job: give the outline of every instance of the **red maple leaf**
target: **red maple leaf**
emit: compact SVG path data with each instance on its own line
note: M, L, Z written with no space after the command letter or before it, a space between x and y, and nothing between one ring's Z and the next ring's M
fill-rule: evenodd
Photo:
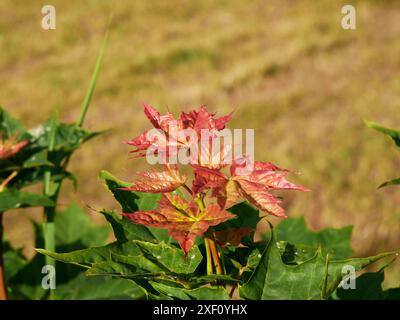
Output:
M209 227L215 226L227 220L236 217L229 212L222 210L217 204L210 204L202 210L195 201L188 201L177 195L173 195L165 193L161 199L157 210L147 211L140 211L132 213L124 213L125 216L136 223L152 227L167 229L170 236L177 240L180 246L187 255L194 244L195 238L202 235L207 231Z
M180 117L186 129L187 128L192 128L197 132L200 137L201 133L201 130L205 129L212 130L223 130L231 118L232 116L232 112L228 115L215 119L215 113L213 114L208 112L205 106L201 106L199 110L194 110L187 113L183 112Z
M181 119L175 119L170 111L165 115L160 115L159 112L149 105L145 104L144 107L144 112L154 127L159 132L150 132L146 130L139 136L128 141L127 144L131 145L136 148L130 152L134 153L146 150L152 146L156 148L157 152L164 152L169 155L169 149L176 149L180 147L185 146L187 141L186 138L182 137L181 133L184 129L183 123ZM137 156L145 156L145 153L141 153Z
M203 134L202 130L206 130L210 136L210 143L214 140L216 132L224 129L226 124L231 119L231 114L216 119L214 114L209 113L203 105L199 110L195 110L188 113L182 113L178 119L175 119L170 111L166 115L162 115L151 106L144 104L144 112L154 127L158 131L145 131L140 135L128 141L127 144L134 146L136 148L131 153L138 153L136 157L142 157L146 155L145 151L152 147L155 154L162 154L167 157L176 155L179 150L183 148L187 150L195 148L198 154L193 161L198 164L213 168L221 168L219 154L211 149L207 150L199 150L199 143ZM222 156L226 152L227 146L222 147ZM193 136L190 132L190 130L194 131L196 136L193 142Z

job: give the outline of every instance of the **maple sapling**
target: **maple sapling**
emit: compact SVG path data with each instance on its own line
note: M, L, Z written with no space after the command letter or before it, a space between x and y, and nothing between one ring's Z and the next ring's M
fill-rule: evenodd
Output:
M218 149L214 143L220 131L224 130L232 114L217 118L203 106L199 109L184 113L176 120L170 111L164 116L149 105L144 105L144 112L159 134L150 134L146 131L137 137L127 142L136 148L132 151L138 157L145 157L148 149L157 154L163 154L163 171L149 171L136 173L141 178L123 190L151 193L163 193L157 209L146 211L126 212L122 214L135 223L168 230L169 236L176 240L186 255L191 250L197 237L204 236L207 260L207 273L220 275L224 273L215 233L212 228L236 216L227 210L244 199L265 213L285 218L285 211L280 205L281 201L269 192L276 190L295 190L304 191L308 189L285 180L289 171L271 164L252 160L247 154L238 156L229 163L223 155L234 147L228 143L220 144ZM198 154L195 157L197 161L188 165L193 173L192 186L188 186L188 177L180 173L177 161L169 162L170 156L182 151L190 154L194 136L198 142L203 141ZM225 242L238 245L242 236L251 231L247 228L236 233L224 234ZM180 135L178 131L193 130L197 135ZM189 192L189 197L183 196L182 192L176 192L182 188ZM209 147L204 147L204 140L209 141ZM222 234L218 234L217 240L221 238ZM202 135L207 132L206 140ZM223 172L227 168L230 174Z

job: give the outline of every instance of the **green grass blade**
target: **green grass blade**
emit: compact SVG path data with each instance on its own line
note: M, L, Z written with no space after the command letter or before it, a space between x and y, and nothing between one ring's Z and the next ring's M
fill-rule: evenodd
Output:
M96 85L100 69L103 59L108 40L109 28L108 28L105 34L100 48L95 66L89 85L88 89L87 89L85 98L83 103L82 108L78 122L77 121L78 126L82 126L86 115L93 95Z

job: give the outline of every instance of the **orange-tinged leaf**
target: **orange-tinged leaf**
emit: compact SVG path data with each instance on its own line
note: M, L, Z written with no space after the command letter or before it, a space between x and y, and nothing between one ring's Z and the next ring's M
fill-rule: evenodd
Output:
M271 163L255 162L252 170L237 170L244 168L247 160L246 158L240 158L232 164L230 169L231 177L228 177L219 171L194 165L195 173L195 179L193 185L193 189L194 193L201 192L211 189L213 197L216 197L221 207L228 208L239 202L240 198L245 199L260 210L279 217L286 217L284 209L278 205L282 202L273 196L269 191L276 190L293 190L308 191L304 187L291 183L285 178L289 171L278 167Z
M239 191L243 198L245 198L248 202L252 204L260 210L268 213L282 218L286 218L285 210L278 205L282 202L269 193L263 185L248 181L244 180L239 180L238 183L240 187Z
M225 186L226 198L224 208L229 208L238 203L241 196L240 190L240 186L236 181L229 179L226 184Z
M230 213L220 209L218 205L214 204L208 205L203 212L195 202L190 202L176 195L164 194L160 200L158 210L146 211L140 211L133 213L124 213L125 216L136 223L157 228L167 229L170 236L177 240L186 255L192 247L196 237L203 235L207 231L209 227L215 226L227 220L236 217Z
M175 190L181 186L186 182L187 178L186 176L180 174L176 167L170 167L164 166L167 168L161 172L152 171L144 172L140 172L136 174L142 177L142 179L133 183L133 185L127 188L123 188L123 190L128 190L140 192L156 193L160 193L171 192Z
M162 116L156 109L145 103L144 108L145 114L152 124L159 132L156 134L148 134L154 131L145 131L140 135L128 141L127 144L131 145L136 148L130 152L135 153L139 152L138 157L142 157L146 155L144 151L153 146L155 154L164 154L168 156L176 156L179 149L187 149L194 148L194 143L198 149L197 143L201 141L201 135L203 129L209 130L212 140L215 138L216 132L224 129L226 124L231 119L231 114L218 118L214 118L215 114L210 114L203 105L199 110L195 110L188 113L182 113L178 119L175 119L172 113L168 112ZM219 153L212 151L206 154L203 150L200 154L198 161L208 167L219 169L224 166L221 161L224 157L225 153L229 152L231 147L224 146Z
M214 189L224 187L225 184L228 178L222 173L217 170L211 169L197 165L193 165L194 172L195 176L192 189L195 194L203 191L207 189L213 188Z
M145 114L148 118L155 128L160 128L160 113L151 106L147 104L144 104L144 112Z
M130 152L134 153L146 150L152 146L155 148L155 153L161 153L167 155L176 155L178 149L184 147L188 147L187 143L187 139L185 135L181 134L184 127L183 123L181 119L175 119L172 113L168 112L164 115L160 115L159 112L149 105L145 104L144 107L144 112L156 130L150 131L145 130L141 135L128 141L127 144L137 147ZM140 153L139 156L145 156L145 153Z
M205 106L201 106L199 110L193 110L188 113L182 112L180 118L186 128L191 128L195 130L200 135L202 129L207 129L211 130L214 129L219 130L223 130L230 119L231 119L232 113L228 115L215 119L215 114L208 112Z

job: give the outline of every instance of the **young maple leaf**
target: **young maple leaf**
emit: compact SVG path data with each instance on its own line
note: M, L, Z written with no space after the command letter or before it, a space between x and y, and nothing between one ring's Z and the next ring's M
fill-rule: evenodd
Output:
M144 112L154 127L154 128L159 130L160 134L152 136L148 134L147 129L139 136L128 141L127 144L134 146L136 148L130 152L135 153L146 150L151 146L155 146L158 152L164 152L169 155L169 149L175 150L187 145L187 139L180 134L185 128L181 119L175 119L170 111L165 115L160 115L160 113L152 107L150 105L144 104ZM138 156L145 156L145 153L139 153Z
M135 173L139 176L143 178L142 179L133 183L132 186L125 188L120 188L123 190L127 190L140 192L155 193L160 193L171 192L184 185L187 179L186 175L181 175L178 170L176 166L173 167L165 165L164 167L164 171L160 172L152 171L145 172L141 172Z
M192 128L197 132L200 138L202 128L203 129L214 130L223 130L228 122L229 122L232 116L232 113L222 117L215 119L215 115L208 112L205 106L201 106L199 110L193 110L188 113L182 112L180 118L186 128Z
M250 234L253 230L252 228L248 227L241 227L243 228L234 229L232 228L215 232L215 238L217 242L220 247L225 247L229 245L236 247L240 245L242 240L243 236Z
M136 223L157 228L167 229L170 236L177 240L180 246L187 255L194 244L195 238L202 235L207 231L209 227L215 226L227 220L235 217L235 215L223 210L216 204L210 204L202 211L195 201L190 202L176 195L167 194L163 194L157 210L147 211L140 211L132 213L124 213L122 214Z
M3 140L1 131L0 134L0 158L1 160L5 160L14 156L22 149L28 144L28 141L23 141L17 142L17 134L15 134L11 137L9 139Z
M193 141L185 134L185 130L191 129L195 131L197 140L196 144L201 140L202 130L209 130L212 138L218 130L224 130L226 123L231 119L231 114L218 118L214 118L215 114L210 114L204 106L197 110L186 113L182 112L179 118L175 119L170 111L166 115L162 115L150 105L144 104L144 112L156 130L159 130L159 134L150 134L146 131L126 143L135 147L132 153L137 153L137 157L142 157L146 155L144 151L153 146L157 153L162 153L168 156L177 154L178 150L184 148L189 150L192 146ZM199 160L200 164L205 163L210 159L206 159L203 149Z
M193 192L202 192L208 189L212 189L212 196L217 197L219 205L224 208L228 208L237 203L242 197L260 210L276 216L286 218L285 212L283 208L278 205L282 202L273 196L269 191L274 190L291 190L308 191L305 187L288 182L285 177L290 171L281 169L270 163L254 162L253 169L248 171L242 170L245 162L244 158L235 160L230 168L231 177L229 177L218 171L198 166L194 166L195 176L193 187Z

